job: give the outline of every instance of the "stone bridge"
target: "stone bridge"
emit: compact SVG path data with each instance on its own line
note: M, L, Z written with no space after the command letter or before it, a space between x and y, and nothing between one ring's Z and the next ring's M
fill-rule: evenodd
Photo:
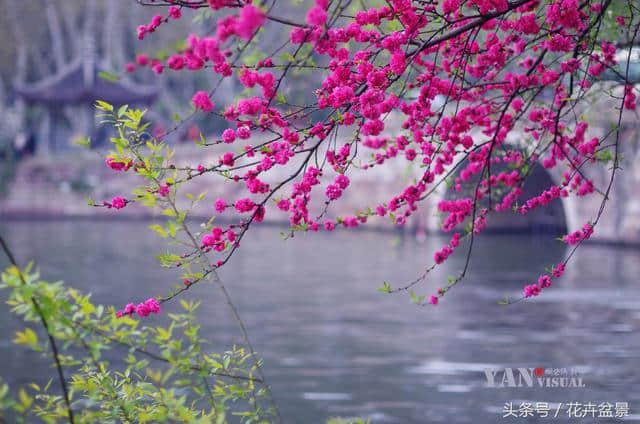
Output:
M625 111L620 127L619 140L620 169L616 170L615 179L603 212L592 237L594 241L610 243L640 245L640 115L635 111ZM585 223L595 221L605 196L597 192L584 197L571 196L556 200L546 207L537 209L523 217L508 211L493 214L489 221L488 230L492 229L492 220L494 231L541 232L561 234L581 228ZM606 136L618 122L620 102L604 95L580 112L590 125L586 138ZM391 161L378 171L378 178L368 181L364 179L355 181L356 185L362 186L361 195L351 193L355 197L370 197L370 193L377 191L371 185L385 187L386 199L392 193L398 193L401 188L419 173L411 173L397 161ZM441 218L437 212L437 204L449 194L443 184L441 189L435 192L412 220L408 231L435 233L439 231ZM524 194L520 198L520 203L539 194L553 185L562 184L564 165L547 171L540 163L532 172L524 187ZM604 193L608 187L611 176L612 161L606 167L601 164L585 166L584 173L594 181L595 187ZM521 141L515 130L508 139L508 143L517 147ZM615 143L615 133L606 140L605 144ZM622 93L615 92L620 98ZM394 190L387 187L398 187Z
M100 201L118 195L127 195L136 183L131 175L123 176L106 168L97 152L76 152L51 158L34 158L21 163L8 197L0 198L0 216L122 216L147 214L146 208L129 207L117 212L87 206L82 197L86 195ZM620 137L621 168L616 174L616 178L606 210L597 226L593 239L606 242L640 244L640 165L640 130L639 120L637 114L627 112L621 126ZM369 171L351 173L352 185L330 211L334 215L350 214L388 199L397 194L422 172L417 166L413 169L403 160L395 159ZM509 211L496 214L489 222L489 230L493 221L499 227L512 231L551 232L558 235L579 228L596 217L603 197L595 193L583 198L570 197L554 201L551 207L538 208L541 212L514 219L508 217ZM438 201L447 195L446 190L440 190L423 204L402 231L423 233L438 232L439 218L436 212ZM591 126L589 136L601 136L617 122L618 112L610 101L598 101L583 112ZM221 184L218 179L203 177L195 180L189 191L196 193L207 191L209 199L219 196L231 199L244 195L236 184ZM559 184L562 178L558 171L548 171L539 165L525 186L524 200L536 195L553 184ZM177 146L177 164L215 163L221 152L214 149L202 150L193 146ZM596 173L587 172L599 189L606 190L611 171L598 164ZM287 215L273 211L266 219L286 223ZM195 213L204 216L212 212L211 200L202 205ZM374 219L371 224L389 228L386 220ZM517 146L519 136L514 132L509 141ZM280 175L273 175L274 179L288 177L283 170ZM391 135L396 131L391 122L387 125Z

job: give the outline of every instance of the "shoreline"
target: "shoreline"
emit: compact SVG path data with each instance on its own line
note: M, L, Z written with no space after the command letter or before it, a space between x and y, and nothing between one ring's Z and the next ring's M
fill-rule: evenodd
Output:
M169 220L167 216L148 214L124 214L112 215L86 214L75 214L36 212L25 213L19 212L0 212L0 224L10 222L47 222L65 221L129 222L140 222L156 220ZM549 228L533 234L529 229L495 228L497 229L488 229L482 233L483 236L494 237L517 236L544 237L556 237L559 233L558 228ZM416 237L415 227L396 227L376 225L363 225L349 231L389 234L394 234L407 237ZM584 241L586 246L603 246L618 249L640 249L640 242L634 242L622 240L612 240L600 238L592 238ZM272 228L289 229L288 223L284 221L266 220L259 225ZM425 230L424 236L443 238L448 236L444 233ZM186 220L193 221L201 220L206 221L209 217L202 215L191 215ZM217 221L224 224L233 222L225 217L218 217Z

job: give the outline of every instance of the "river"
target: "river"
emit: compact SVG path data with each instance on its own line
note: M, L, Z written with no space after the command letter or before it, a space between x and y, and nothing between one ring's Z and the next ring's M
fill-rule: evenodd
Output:
M502 419L507 403L518 409L525 403L548 402L552 409L560 404L559 418L566 422L565 403L629 402L628 421L640 421L640 339L635 335L640 326L640 251L587 244L578 251L569 266L566 275L535 300L502 307L497 302L506 295L516 296L546 268L567 254L563 245L550 237L488 236L477 239L468 278L449 292L435 308L411 305L406 294L389 295L376 292L384 280L396 285L416 278L445 239L430 237L423 243L397 234L357 231L302 235L287 241L281 240L278 227L257 228L221 273L245 321L287 423L320 423L332 416L367 416L375 423L438 423L548 422L539 416ZM93 302L118 305L163 293L175 282L170 272L159 267L153 257L165 247L144 221L67 221L9 221L0 223L0 230L23 263L34 258L45 280L64 280L71 286L93 293ZM4 305L0 310L0 375L12 385L23 384L54 373L42 357L10 343L20 324ZM202 331L219 351L239 340L236 326L218 290L212 285L203 285L186 292L185 299L201 299ZM585 388L489 387L485 369L539 368L547 372L571 370L581 377ZM465 256L461 250L416 290L420 294L431 294L463 267ZM178 308L178 304L164 304L167 311ZM495 379L500 383L504 374L500 370ZM7 293L0 292L0 298L4 303ZM570 422L597 422L587 419Z

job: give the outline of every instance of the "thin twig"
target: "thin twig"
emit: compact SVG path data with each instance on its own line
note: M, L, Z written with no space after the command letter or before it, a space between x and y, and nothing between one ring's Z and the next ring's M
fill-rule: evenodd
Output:
M68 413L68 419L71 424L75 423L73 412L71 405L68 387L65 379L63 370L59 355L58 348L55 339L52 334L49 325L39 304L35 297L31 295L31 301L34 307L35 312L39 317L44 328L47 334L50 345L56 365L58 376L62 389ZM27 284L14 256L1 234L0 235L0 244L11 264L17 269L22 285L27 285Z

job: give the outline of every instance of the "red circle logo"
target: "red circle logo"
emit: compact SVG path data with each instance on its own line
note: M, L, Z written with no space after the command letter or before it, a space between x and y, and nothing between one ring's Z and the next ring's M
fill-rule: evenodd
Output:
M534 373L537 377L540 377L544 375L545 373L545 372L544 368L543 368L537 367L539 368L535 368Z

